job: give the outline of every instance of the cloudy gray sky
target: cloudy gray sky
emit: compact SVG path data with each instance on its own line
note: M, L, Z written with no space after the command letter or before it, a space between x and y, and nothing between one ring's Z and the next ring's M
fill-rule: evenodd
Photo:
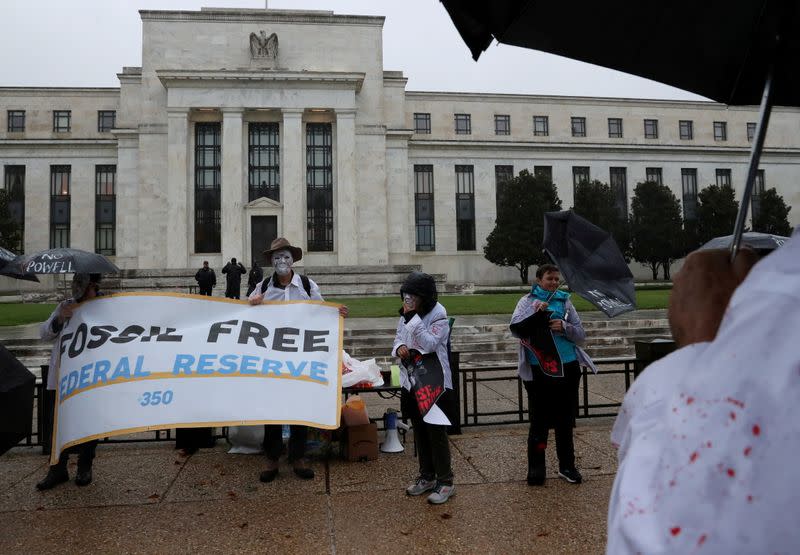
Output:
M439 0L269 0L269 7L275 9L321 9L343 14L386 15L384 34L384 67L388 70L402 70L408 78L407 90L483 92L674 99L700 99L696 95L643 79L550 55L510 46L494 44L475 63ZM118 86L116 75L123 66L141 65L141 23L137 11L141 9L166 9L196 10L203 6L253 8L264 8L265 0L0 0L0 20L4 25L0 37L0 86Z

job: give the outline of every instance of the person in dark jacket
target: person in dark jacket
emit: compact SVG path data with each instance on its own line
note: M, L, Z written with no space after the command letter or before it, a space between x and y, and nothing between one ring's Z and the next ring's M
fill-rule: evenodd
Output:
M248 280L247 297L249 297L258 284L262 281L264 277L262 268L257 264L259 263L254 263L252 268L249 273Z
M226 264L222 271L223 274L227 274L226 282L226 291L225 295L227 298L240 299L241 281L242 275L247 274L246 268L235 258L231 258L230 262Z
M214 270L209 267L209 262L204 260L203 266L195 275L195 280L197 281L200 295L211 296L213 288L216 284L216 278Z

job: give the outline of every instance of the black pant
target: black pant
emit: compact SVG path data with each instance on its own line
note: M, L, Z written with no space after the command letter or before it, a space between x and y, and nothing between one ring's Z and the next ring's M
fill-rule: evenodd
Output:
M534 374L534 381L523 381L527 393L530 424L528 439L528 467L545 466L545 451L547 446L549 429L553 427L555 434L556 449L560 470L575 468L573 429L575 417L577 393L581 370L576 362L564 364L565 376L560 378ZM536 366L532 371L542 373ZM537 402L545 406L536 406Z
M308 427L300 425L291 425L288 449L288 462L292 463L301 459L304 457L307 437L308 433ZM281 454L283 446L282 439L282 425L264 425L264 448L267 457L270 461L277 462Z
M77 454L78 458L78 471L91 469L93 460L95 457L96 448L98 444L98 440L93 440L88 442L73 446L63 451L60 455L58 462L51 467L66 470L70 454Z
M211 296L212 294L212 288L211 286L207 287L201 287L203 286L199 287L199 294L202 295Z
M419 473L422 478L429 481L434 480L443 485L452 485L454 476L452 471L447 426L429 424L424 421L419 411L415 400L410 392L402 388L401 397L401 406L404 417L408 417L412 422L419 461ZM452 394L452 390L446 390L440 400L446 396Z

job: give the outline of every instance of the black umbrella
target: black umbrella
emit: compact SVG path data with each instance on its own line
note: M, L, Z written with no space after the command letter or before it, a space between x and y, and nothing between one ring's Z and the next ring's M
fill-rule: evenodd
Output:
M785 106L800 106L800 77L795 67L800 55L800 13L797 0L741 0L734 2L720 0L653 2L633 1L568 3L537 0L441 0L476 60L494 39L504 43L540 50L659 81L727 104L738 105L762 105L751 154L750 165L730 248L733 257L738 249L773 103Z
M742 234L742 244L748 246L757 251L771 251L783 245L789 237L757 232L746 232ZM717 237L712 239L700 247L699 250L716 249L723 249L728 247L732 240L732 235Z
M570 288L609 316L613 317L635 309L635 292L633 276L620 250L612 236L608 233L572 211L546 212L544 218L544 235L543 248L558 267Z
M5 267L3 271L13 271L21 273L48 274L93 273L118 273L119 269L104 256L99 254L72 248L54 248L37 252L30 255L25 255L17 257Z
M7 249L0 247L0 275L24 280L38 282L38 278L33 273L18 273L9 268L7 268L10 263L17 258L17 255Z

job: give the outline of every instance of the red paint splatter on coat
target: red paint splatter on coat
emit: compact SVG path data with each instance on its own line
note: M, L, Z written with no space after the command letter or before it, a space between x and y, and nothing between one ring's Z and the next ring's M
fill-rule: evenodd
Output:
M728 468L726 472L729 477L734 477L735 475L735 470L731 468Z
M690 462L693 463L697 459L699 455L697 451L696 451L692 453L690 457Z
M739 400L728 397L726 401L739 407L742 408L745 406L743 402Z
M670 528L670 532L672 536L676 536L680 534L681 530L681 527L677 526Z
M707 535L706 534L702 534L698 539L697 545L700 546L706 541L707 537Z
M744 456L749 456L752 450L753 449L749 446L745 448L743 452Z
M737 419L736 418L736 413L732 411L730 413L730 418L733 420Z
M752 503L753 501L753 497L752 495L748 495L747 498L748 503Z
M752 432L754 436L759 436L761 432L760 426L758 425L754 425L752 429Z
M694 398L690 396L690 397L687 398L686 403L688 405L692 404L694 402Z

